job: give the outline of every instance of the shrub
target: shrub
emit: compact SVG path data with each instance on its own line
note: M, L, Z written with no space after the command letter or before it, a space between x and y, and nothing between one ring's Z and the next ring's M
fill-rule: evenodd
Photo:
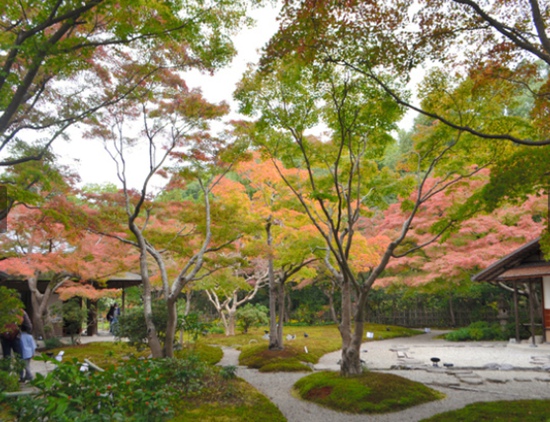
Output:
M515 336L515 328L513 324L509 324L503 328L497 323L493 324L483 321L478 321L471 324L467 327L456 330L445 335L445 339L451 341L482 341L505 340Z
M140 350L144 349L148 345L147 328L145 324L145 319L143 307L136 307L127 310L119 316L118 322L114 330L114 334L118 337L123 337L128 338L130 345ZM158 301L153 303L153 320L160 341L164 343L165 335L165 329L167 322L167 309L164 302Z
M64 361L58 364L57 368L46 376L38 374L32 384L40 391L33 397L21 397L11 402L17 421L68 421L72 420L85 421L163 421L173 416L171 402L187 397L193 397L209 389L216 378L230 377L231 371L227 368L224 374L219 374L224 370L208 366L196 356L191 355L183 359L132 359L118 366L111 366L103 372L80 372L80 365L76 359Z
M53 338L48 338L44 340L44 348L47 350L62 347L63 345L62 341L59 338L55 337L51 337Z
M0 359L0 392L9 391L19 391L19 375L24 366L24 362L20 359L14 358L13 359Z
M257 304L255 306L249 303L237 310L236 317L237 315L237 322L238 326L243 333L248 333L249 328L267 324L269 323L268 314L268 309L264 306Z

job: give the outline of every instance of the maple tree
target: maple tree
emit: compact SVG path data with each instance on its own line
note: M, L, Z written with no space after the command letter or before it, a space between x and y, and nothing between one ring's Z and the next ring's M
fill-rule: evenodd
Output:
M226 204L218 206L213 205L212 187L216 184L216 171L227 171L222 158L235 159L240 153L239 142L226 149L223 140L209 135L209 122L222 116L227 112L227 105L207 103L198 90L189 90L180 76L167 69L134 91L125 101L96 114L90 121L88 136L103 140L108 152L117 165L117 176L122 187L119 193L88 196L93 205L89 214L98 218L86 221L92 231L108 235L136 248L139 253L139 264L142 281L144 313L148 336L148 343L154 357L173 357L173 347L178 318L176 304L182 291L188 284L209 274L205 266L206 257L211 252L223 250L239 236L235 229L239 222L237 209ZM146 146L146 163L143 168L143 181L138 189L133 189L127 173L129 149L142 141ZM153 318L153 291L155 282L159 282L168 315L164 346L159 339ZM156 177L169 177L163 192L156 194L151 186ZM197 191L189 198L183 197L181 190L193 180Z
M312 279L316 273L312 264L320 258L324 250L321 238L291 191L281 179L277 171L278 166L289 178L300 173L295 169L283 169L280 162L262 158L257 152L252 155L251 159L240 162L234 170L241 186L245 187L249 200L251 217L257 227L256 235L246 237L245 251L249 256L249 261L255 272L260 272L265 275L255 277L260 281L267 277L269 291L269 349L283 349L285 285L290 280L303 278Z
M268 277L262 277L248 276L240 274L234 274L234 271L229 270L227 271L218 271L213 275L202 280L194 284L194 288L198 289L205 292L209 300L216 310L223 324L226 336L231 336L235 335L236 322L237 312L240 307L254 299L259 290L265 286Z
M200 1L176 2L145 2L134 0L37 1L31 0L20 1L6 0L0 6L0 144L0 151L5 153L8 148L22 143L36 146L32 151L19 150L20 154L2 159L0 165L11 165L30 160L40 160L54 141L63 136L68 128L106 106L122 100L145 80L153 76L159 69L168 68L182 70L197 69L211 72L227 63L235 53L229 34L246 21L247 2L215 0L206 4ZM108 91L100 89L103 84L109 85Z
M379 278L376 285L385 286L398 281L411 286L426 284L441 277L449 282L458 281L486 267L488 263L498 260L527 242L536 238L542 229L546 208L546 198L531 196L520 205L511 205L503 206L490 213L481 213L463 222L458 230L450 235L444 242L428 246L416 253L391 262L388 266L384 277ZM413 227L409 232L405 241L410 245L422 244L430 237L429 228L438 215L453 202L464 202L474 192L489 182L488 172L483 172L475 179L463 185L448 195L435 198L430 207L425 207L419 212ZM400 228L399 222L403 219L403 213L398 204L392 204L381 218L380 222L374 225L378 230L389 235Z
M394 143L389 133L403 112L385 91L370 80L338 69L329 63L325 66L308 66L298 58L290 56L245 77L238 93L243 112L258 116L256 141L267 154L281 159L285 166L305 169L307 178L287 177L281 169L278 174L292 191L324 240L328 253L325 262L340 289L342 301L342 312L339 327L343 342L341 372L345 376L360 373L359 347L362 341L365 305L371 288L392 259L407 255L435 241L473 211L459 204L452 204L430 227L430 239L423 244L408 246L405 239L421 209L429 205L433 199L475 175L496 159L502 148L500 144L489 145L472 154L477 145L474 139L442 126L427 126L425 133L417 137L409 154L400 161L397 172L381 165L386 147ZM398 201L405 213L398 232L391 237L382 235L365 237L357 230L360 218L386 206L393 201ZM329 129L322 139L306 133L322 123Z
M549 9L538 2L455 0L450 1L432 0L413 1L399 0L382 2L368 1L337 2L332 0L314 1L289 0L283 3L280 29L266 49L261 63L268 70L277 59L288 54L296 54L309 63L320 64L328 61L366 77L378 85L399 104L429 119L477 137L479 143L506 141L523 146L507 157L492 175L491 187L485 188L488 208L515 195L520 200L543 189L548 193L548 174L546 164L550 156L548 125L548 100L550 49L547 33ZM425 73L423 86L415 88L416 101L403 86L418 79L418 73ZM546 230L541 243L543 250L550 254L550 230Z
M264 66L269 67L271 62L288 53L296 53L310 62L331 61L370 78L400 104L461 131L489 139L505 139L519 144L540 146L550 144L547 131L548 72L547 67L550 63L550 45L547 38L546 29L550 11L536 2L514 1L510 2L462 0L443 1L439 0L394 0L385 2L365 1L340 2L333 0L314 1L288 0L283 4L280 29L270 42L263 60ZM440 69L447 73L475 80L468 93L474 99L479 91L489 87L502 93L513 92L525 101L523 115L504 109L483 120L472 121L473 110L455 105L451 108L457 113L450 115L427 103L417 105L399 88L410 79L412 70L419 67ZM525 131L510 130L510 125L504 126L496 124L499 120L529 120L535 130ZM429 91L418 90L420 100L427 94L438 94L442 100L449 94L442 86L432 85Z
M32 309L32 318L35 332L46 339L52 333L44 328L51 325L48 306L51 295L58 292L61 301L76 296L84 297L94 300L114 292L107 289L97 290L88 283L92 281L102 283L110 277L129 270L135 265L135 258L127 248L121 247L111 239L103 238L66 226L58 211L65 208L59 201L63 202L60 198L56 198L55 204L46 203L39 208L32 209L22 206L15 207L8 217L10 230L0 239L4 253L4 259L0 261L0 269L14 277L20 277L28 286L31 293ZM48 279L46 290L42 292L38 287L38 281Z

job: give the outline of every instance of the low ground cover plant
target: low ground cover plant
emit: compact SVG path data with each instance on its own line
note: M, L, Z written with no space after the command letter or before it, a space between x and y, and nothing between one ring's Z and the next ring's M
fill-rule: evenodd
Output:
M232 421L248 420L253 421L273 420L282 422L284 418L277 408L262 395L235 376L235 367L216 367L211 364L220 361L222 354L221 350L212 346L199 345L178 351L176 359L148 359L134 348L125 343L102 342L64 348L65 356L61 363L44 355L38 359L47 360L52 370L47 376L37 375L31 386L38 390L36 395L0 400L2 408L1 421L53 421L60 422L76 420L85 422L92 421L127 421L208 420L209 415L221 414L228 416L223 420ZM84 357L103 367L105 371L80 371ZM269 420L260 415L271 415Z
M464 327L453 331L445 335L444 338L449 341L506 341L511 338L515 337L515 328L513 324L509 324L503 327L497 323L489 323L485 321L478 321L471 324L467 327Z
M481 421L502 422L534 422L547 421L550 413L550 401L546 400L521 400L517 401L506 401L484 402L470 404L461 409L442 413L422 421L424 422L477 422Z
M372 414L398 411L427 402L442 399L443 394L424 385L393 374L370 372L366 371L362 375L351 377L342 377L339 373L331 372L320 372L312 374L298 380L294 386L300 397L335 410L363 414Z

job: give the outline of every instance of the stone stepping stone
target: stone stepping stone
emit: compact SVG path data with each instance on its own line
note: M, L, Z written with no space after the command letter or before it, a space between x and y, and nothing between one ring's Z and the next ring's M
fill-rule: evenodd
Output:
M508 380L507 379L491 378L486 378L486 381L492 383L500 384L504 384L508 382Z
M460 383L446 382L434 381L436 382L430 382L429 385L442 387L451 388L455 388L460 387Z
M473 371L469 370L461 370L451 371L449 370L445 372L450 375L459 376L464 375L473 374Z
M484 380L480 378L476 379L461 379L463 378L459 379L466 384L473 385L482 385L484 382Z

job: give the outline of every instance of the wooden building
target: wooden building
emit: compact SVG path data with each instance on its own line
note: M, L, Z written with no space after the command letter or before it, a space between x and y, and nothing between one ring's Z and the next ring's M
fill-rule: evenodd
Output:
M519 341L518 290L518 284L528 285L529 291L534 291L536 286L540 286L542 299L542 309L543 341L547 342L550 341L550 263L544 259L540 246L540 237L524 245L500 260L490 265L485 269L477 274L472 279L475 281L483 281L490 282L495 284L500 282L512 287L514 292L514 307L516 327L516 341ZM533 345L535 345L535 307L530 294L529 307L530 314L529 331L531 332Z
M136 286L141 284L141 276L133 273L124 273L109 279L104 283L100 284L96 282L90 281L90 285L97 289L122 289L121 306L123 312L125 308L125 289L129 287ZM28 314L32 316L32 308L31 293L27 281L20 278L11 276L4 272L0 272L0 286L4 286L11 289L17 290ZM88 319L86 331L86 335L91 336L97 334L98 326L97 302L87 299ZM40 278L37 282L37 287L41 294L45 292L50 280ZM58 295L53 293L47 307L60 302ZM57 333L59 336L63 333Z

